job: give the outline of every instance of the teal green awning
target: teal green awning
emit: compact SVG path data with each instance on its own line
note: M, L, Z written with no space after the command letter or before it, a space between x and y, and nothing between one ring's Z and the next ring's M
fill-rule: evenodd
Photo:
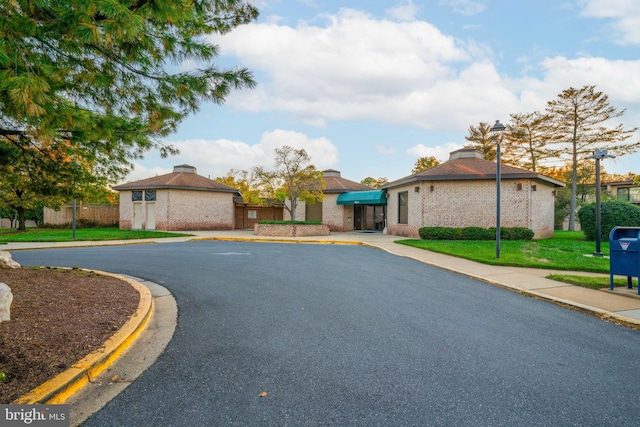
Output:
M343 193L338 196L337 201L337 205L352 205L356 204L365 205L387 205L387 200L384 191L378 190L373 190L371 191L360 191Z

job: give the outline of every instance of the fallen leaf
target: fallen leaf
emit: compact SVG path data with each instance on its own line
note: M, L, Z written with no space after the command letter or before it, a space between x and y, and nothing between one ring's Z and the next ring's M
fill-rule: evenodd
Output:
M265 397L269 394L268 393L264 391L260 393L259 396L260 397Z

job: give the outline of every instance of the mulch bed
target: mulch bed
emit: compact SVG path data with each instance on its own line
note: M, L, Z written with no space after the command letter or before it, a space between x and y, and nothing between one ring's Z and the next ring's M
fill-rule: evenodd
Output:
M75 269L71 270L46 268L21 268L17 269L0 269L0 282L6 283L11 289L14 298L11 307L11 321L0 323L0 378L5 374L6 378L0 382L0 404L7 404L24 395L34 388L64 371L93 351L99 348L134 314L139 302L139 293L127 282L117 278Z

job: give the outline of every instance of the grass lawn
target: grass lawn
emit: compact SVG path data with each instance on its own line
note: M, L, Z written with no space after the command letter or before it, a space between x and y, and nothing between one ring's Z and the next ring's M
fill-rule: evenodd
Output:
M609 273L609 259L605 257L598 258L584 255L591 255L595 250L595 242L585 241L583 232L556 231L553 238L528 241L501 241L500 259L495 259L496 245L495 241L448 241L426 240L401 240L396 243L408 245L492 265L497 265L583 271L605 273ZM601 249L605 256L609 255L609 242L602 242Z
M610 284L609 277L588 277L577 275L567 275L549 274L547 278L571 284L594 289L609 288ZM614 280L614 287L627 287L628 283L626 278L620 278L616 277ZM637 285L637 280L634 279L632 284Z
M458 241L416 240L412 239L396 241L398 243L471 260L485 264L589 272L609 274L609 241L601 242L601 250L606 257L595 257L591 256L595 250L595 242L585 241L583 232L556 231L553 238L528 241L501 241L500 259L496 259L496 241ZM577 285L596 289L609 286L609 277L586 277L567 274L568 275L550 275L549 278ZM626 279L615 279L615 286L628 286Z
M82 229L76 229L76 236L75 240L80 241L123 240L151 238L176 237L190 235L183 233L178 233L162 232L142 230L122 230L118 228L84 228ZM28 228L25 232L21 232L14 229L0 229L0 243L15 242L64 242L73 241L71 229L58 229Z

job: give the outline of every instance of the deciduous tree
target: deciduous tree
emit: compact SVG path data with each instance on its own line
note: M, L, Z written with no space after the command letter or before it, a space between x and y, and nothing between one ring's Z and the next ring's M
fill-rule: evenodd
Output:
M371 187L376 189L385 184L389 181L386 177L375 178L371 177L367 177L360 181L360 183Z
M440 161L433 156L424 156L426 157L421 157L417 159L412 170L412 174L416 174L420 172L424 171L439 165Z
M0 144L0 156L6 164L0 165L0 205L16 212L18 224L18 230L25 231L25 215L27 211L42 208L42 206L58 207L66 200L73 198L81 198L89 194L96 194L96 188L105 188L106 180L93 173L88 163L81 158L75 156L74 147L66 141L53 142L21 147L12 145Z
M286 145L275 149L275 170L269 172L262 167L254 167L254 173L261 190L261 197L266 200L277 200L283 202L288 199L290 204L283 204L292 220L296 220L296 213L298 202L313 203L322 201L324 197L323 191L326 187L322 172L317 170L311 163L311 159L304 149L296 149Z
M571 184L571 196L569 218L569 230L575 230L576 197L577 191L579 162L598 149L607 149L610 153L618 156L635 152L640 146L640 141L627 141L638 128L627 129L621 124L616 124L611 121L624 115L625 110L618 110L610 104L607 95L596 90L594 85L588 85L578 89L570 88L560 93L555 101L548 101L546 110L549 117L549 134L550 142L554 143L559 153L565 158L570 160L572 173Z
M260 198L260 192L256 185L256 179L248 170L240 170L230 169L225 176L215 178L215 180L221 183L237 189L240 193L243 199L244 203L251 204L259 204L263 205L267 204L267 201Z

